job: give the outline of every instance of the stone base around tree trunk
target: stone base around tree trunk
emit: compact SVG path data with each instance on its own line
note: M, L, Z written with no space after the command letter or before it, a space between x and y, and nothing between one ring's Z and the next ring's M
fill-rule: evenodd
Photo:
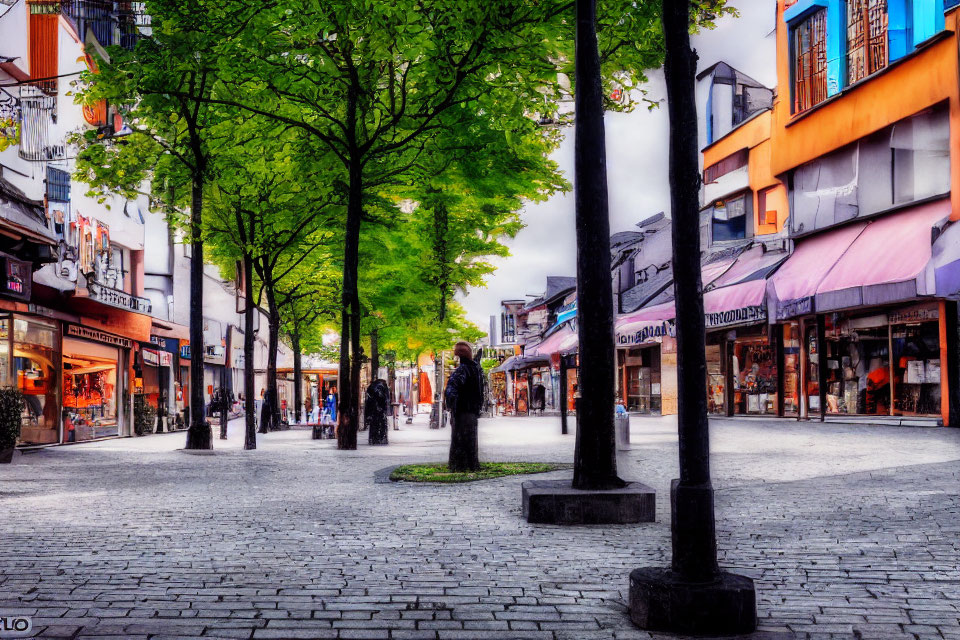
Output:
M756 600L753 579L722 571L712 583L692 583L684 581L671 570L663 568L639 568L630 573L629 606L631 619L640 629L694 635L732 635L752 633L757 627Z
M607 490L581 490L572 488L570 479L558 480L536 480L524 482L522 486L523 516L529 523L571 525L598 524L630 524L655 521L655 492L653 488L638 482L630 482L623 488Z

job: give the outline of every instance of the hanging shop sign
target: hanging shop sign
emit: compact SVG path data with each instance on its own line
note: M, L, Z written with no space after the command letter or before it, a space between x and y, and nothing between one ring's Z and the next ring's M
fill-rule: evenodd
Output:
M767 320L767 311L765 306L759 305L753 305L745 307L722 312L710 313L705 314L705 321L707 329L712 328L744 323L753 323Z
M676 333L675 321L671 319L657 324L650 324L634 332L626 333L617 333L617 346L634 346L653 341L658 341L665 337L675 337Z
M31 295L32 274L31 263L8 257L3 257L2 262L2 271L3 279L1 287L3 293L7 296L24 300L29 300Z
M126 309L145 314L150 314L152 309L152 304L149 299L142 297L134 296L123 291L101 285L88 276L87 288L90 294L90 298L107 305L123 309Z
M189 340L180 339L179 344L179 354L181 359L185 359L189 361L191 358L191 348Z
M168 367L172 366L172 354L166 351L158 352L159 358L159 362L160 366Z
M130 339L80 325L70 324L65 324L65 332L67 336L96 341L120 348L131 348L132 342Z
M919 305L903 309L899 309L888 314L888 322L891 324L900 324L915 323L927 321L934 321L939 319L939 310L935 303L930 305Z
M153 366L159 366L159 357L157 352L146 349L142 349L142 355L144 363Z

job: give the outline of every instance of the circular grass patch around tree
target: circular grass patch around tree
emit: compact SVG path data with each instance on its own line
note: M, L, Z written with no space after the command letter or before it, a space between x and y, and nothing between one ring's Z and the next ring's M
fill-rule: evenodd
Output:
M395 468L390 475L391 481L446 483L462 483L514 475L534 474L572 468L572 464L564 463L506 462L482 462L480 471L474 472L451 472L445 463L428 463L405 465Z

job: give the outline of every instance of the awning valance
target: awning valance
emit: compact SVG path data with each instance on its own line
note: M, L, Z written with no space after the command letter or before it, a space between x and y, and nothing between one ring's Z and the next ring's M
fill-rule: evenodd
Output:
M549 356L555 353L565 354L575 351L578 345L578 337L577 333L567 326L560 329L548 337L539 344L525 349L524 357L537 356Z
M859 306L872 306L913 299L919 296L936 294L935 284L926 280L925 273L933 255L934 228L947 219L952 211L950 199L943 199L872 220L837 261L817 287L816 310L820 312ZM947 238L940 237L938 244Z
M492 370L491 373L497 373L518 370L535 367L549 366L550 361L549 356L537 355L523 355L521 356L512 356L506 360L500 365Z

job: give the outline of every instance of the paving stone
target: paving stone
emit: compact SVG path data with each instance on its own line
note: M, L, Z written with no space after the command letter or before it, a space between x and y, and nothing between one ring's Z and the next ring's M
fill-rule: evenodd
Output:
M213 456L182 456L183 433L51 448L0 467L0 615L32 615L38 637L179 638L371 638L400 639L527 638L595 640L667 638L633 628L625 609L630 570L670 564L669 483L676 474L676 426L673 418L633 418L632 451L617 454L621 474L656 489L656 522L637 526L552 526L527 524L520 515L520 476L451 487L373 482L374 472L400 462L444 460L450 431L430 431L422 418L392 434L390 446L340 453L332 441L311 441L307 430L260 435L257 451L242 451L242 423L235 422ZM960 431L748 420L714 422L711 429L720 564L755 579L761 631L753 639L872 638L890 640L960 637ZM503 418L481 422L481 455L488 460L570 461L574 436L560 436L556 418ZM569 479L567 470L535 478Z

